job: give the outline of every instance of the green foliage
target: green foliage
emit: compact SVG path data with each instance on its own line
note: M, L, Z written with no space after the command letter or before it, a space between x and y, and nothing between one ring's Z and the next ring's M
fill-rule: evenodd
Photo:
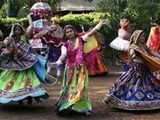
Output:
M132 17L131 18L131 19L133 22L134 27L140 29L144 29L148 31L147 29L149 29L152 22L155 22L155 17L157 16L157 12L159 8L158 6L160 5L160 1L158 2L157 2L153 0L152 1L151 3L151 0L129 0L128 4L128 8L125 10L126 14L127 14Z
M59 4L60 0L48 0L49 5L51 6L53 11L56 11L57 7Z
M20 8L19 4L19 0L6 0L7 7L6 12L7 10L7 16L10 17L16 17L19 9Z
M17 18L0 18L0 30L2 30L5 38L6 37L9 35L10 31L11 25L15 23L19 23L25 27L27 27L28 23L28 22L27 18L15 19Z
M0 9L4 3L4 0L0 0Z
M1 8L0 11L0 16L2 17L6 17L7 15L7 11L6 10L8 6L6 3L4 3Z
M64 16L60 17L60 24L63 26L67 24L71 24L76 26L83 25L88 28L89 27L91 27L95 25L99 22L100 19L107 17L109 17L109 14L104 13L100 12L92 12L94 13L82 14L74 14L70 13ZM18 22L19 23L23 23L24 25L27 21L27 18L19 18L21 19L15 18L0 18L0 25L6 25Z
M63 26L67 24L71 24L77 27L79 27L83 25L87 30L88 28L94 26L100 19L105 18L105 16L109 17L109 14L108 14L101 12L91 12L93 13L83 14L74 14L70 13L64 16L60 17L60 24Z
M17 17L21 18L26 17L26 16L29 12L30 7L36 2L33 0L4 0L4 2L1 0L0 0L2 4L0 4L0 16L5 17ZM48 2L52 8L54 12L57 8L58 3L59 5L59 0L48 0Z
M96 5L97 10L99 10L104 12L105 11L109 12L112 18L113 19L117 19L118 20L121 15L121 14L118 13L123 13L123 12L127 5L127 1L126 3L127 0L94 0L93 3L94 4Z
M27 5L25 6L20 8L18 13L17 16L17 17L22 18L26 17L28 15L29 11L29 6Z
M19 23L23 25L26 24L27 20L28 22L27 18L15 19L17 18L0 18L0 25L6 26L9 25L16 23Z
M121 16L128 16L130 19L132 23L132 28L135 29L143 29L147 31L150 27L151 23L155 21L159 15L158 15L160 12L160 1L158 0L95 0L94 3L98 6L96 7L100 10L106 11L110 13L112 18L113 28L117 28L114 26L118 26L118 23ZM156 21L160 21L160 18L159 20Z

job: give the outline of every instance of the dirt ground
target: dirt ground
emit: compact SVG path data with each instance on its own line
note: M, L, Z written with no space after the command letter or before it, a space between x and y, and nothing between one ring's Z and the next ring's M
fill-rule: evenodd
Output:
M105 75L107 76L99 77L92 77L90 78L89 91L89 95L92 101L93 107L93 114L90 116L79 115L73 114L62 116L57 115L55 111L55 105L57 101L59 93L60 88L57 84L52 86L48 86L47 89L49 91L50 97L48 100L44 101L40 104L26 105L1 105L0 108L0 120L160 120L160 110L154 111L149 111L141 112L143 111L132 112L117 110L110 108L104 102L103 104L103 100L105 96L106 91L110 88L117 77L117 75Z

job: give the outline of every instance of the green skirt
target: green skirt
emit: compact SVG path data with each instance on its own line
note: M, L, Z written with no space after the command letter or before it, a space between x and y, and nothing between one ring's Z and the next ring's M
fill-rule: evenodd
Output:
M66 110L69 110L81 113L84 113L92 110L91 102L90 101L88 95L88 74L87 70L85 66L79 66L81 67L77 67L70 69L72 68L65 68L63 82L61 94L57 104L57 110L58 112L62 112Z
M35 72L34 68L32 67L26 70L21 71L9 70L5 70L0 73L0 103L3 104L16 102L29 98L47 98L48 96L48 95L44 88L43 88L39 79Z

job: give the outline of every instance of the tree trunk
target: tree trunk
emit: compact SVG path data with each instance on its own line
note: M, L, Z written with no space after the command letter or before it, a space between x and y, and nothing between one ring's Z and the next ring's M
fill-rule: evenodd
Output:
M8 4L7 11L7 16L10 17L16 17L19 9L18 2L18 0L7 0L7 6Z

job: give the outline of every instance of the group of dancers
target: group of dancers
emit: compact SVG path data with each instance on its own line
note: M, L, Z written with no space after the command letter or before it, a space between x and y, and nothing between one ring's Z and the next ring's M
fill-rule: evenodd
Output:
M65 25L63 30L59 25L57 20L55 18L50 24L49 18L51 11L50 6L44 2L38 2L31 8L31 12L28 16L29 22L29 26L26 31L26 34L24 28L19 24L12 25L11 31L8 37L1 41L0 46L0 104L6 104L17 103L22 104L27 101L30 105L34 101L41 102L42 99L47 99L49 96L43 85L50 84L52 83L48 74L52 75L51 69L55 64L57 70L56 75L57 79L60 79L63 70L63 75L60 95L56 106L58 114L67 111L72 111L89 115L92 110L92 105L88 95L88 75L94 75L106 73L107 69L103 62L99 52L101 47L97 37L96 36L97 31L104 25L108 25L110 23L105 20L101 20L94 28L84 33L78 34L74 26L70 25ZM145 110L160 109L160 86L159 81L160 57L159 53L160 45L159 43L160 39L160 27L158 26L152 28L147 42L145 33L141 30L137 30L132 33L129 29L129 20L123 17L120 21L120 28L118 31L118 37L110 43L111 47L119 51L124 64L128 68L123 73L116 81L105 97L104 101L112 107L127 110ZM23 34L28 35L29 40L26 42L21 41Z

